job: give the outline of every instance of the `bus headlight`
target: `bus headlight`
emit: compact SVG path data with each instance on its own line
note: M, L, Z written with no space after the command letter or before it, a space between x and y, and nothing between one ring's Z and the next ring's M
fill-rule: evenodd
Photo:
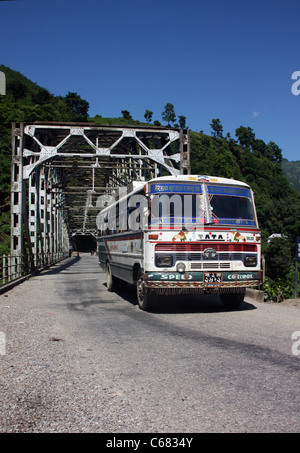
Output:
M172 267L173 265L173 259L171 255L157 255L156 258L155 263L157 267Z
M244 263L245 267L256 267L257 263L257 256L255 255L249 255L251 256L246 256L244 260Z
M186 267L184 263L181 262L177 264L176 269L178 272L183 273L185 272Z

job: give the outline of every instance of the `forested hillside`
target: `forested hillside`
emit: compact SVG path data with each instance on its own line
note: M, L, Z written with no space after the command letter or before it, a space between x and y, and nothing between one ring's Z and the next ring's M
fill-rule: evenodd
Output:
M296 161L289 162L287 159L283 159L282 162L282 167L285 175L289 181L292 187L300 194L300 160ZM299 157L300 159L300 154Z
M286 167L288 163L282 161L282 151L273 141L267 144L262 140L255 137L255 133L250 127L240 126L236 129L234 139L228 134L224 137L222 124L219 119L213 119L211 125L211 136L191 131L191 165L193 174L206 174L234 178L249 183L254 190L260 226L262 230L263 250L266 260L266 271L268 278L266 289L269 296L274 300L293 296L294 280L294 258L295 238L300 235L300 196L290 185L282 168L282 163ZM98 123L141 124L140 121L134 120L128 111L122 111L122 118L103 118L99 115L93 118L88 117L89 103L76 93L68 93L64 96L54 96L45 88L39 86L22 75L4 66L0 66L0 70L6 74L7 86L7 96L0 96L0 254L9 253L10 217L10 176L11 154L11 121L94 121ZM281 234L282 238L268 242L269 236L274 233ZM152 112L146 110L145 117L148 125L152 119ZM182 115L179 119L180 126L186 120ZM292 184L295 189L299 189L296 184ZM165 114L163 120L169 120ZM176 121L173 114L171 121ZM156 119L155 124L160 124Z
M250 128L241 127L236 130L237 141L228 136L224 138L220 137L212 137L192 132L191 149L192 168L194 173L209 174L233 178L247 182L254 191L259 223L262 230L262 243L263 251L266 261L266 273L268 277L265 287L267 296L274 300L280 300L285 297L292 297L293 293L295 273L294 265L295 247L295 238L300 235L300 195L292 189L281 167L281 151L274 142L266 144L261 140L255 139L255 135ZM275 233L283 236L268 242L268 237Z
M10 250L10 184L11 162L11 123L22 121L86 121L89 107L89 103L81 98L77 93L69 93L65 96L54 96L45 88L39 86L20 73L12 70L0 64L0 71L4 72L6 76L6 96L0 96L0 256L3 254L9 254Z

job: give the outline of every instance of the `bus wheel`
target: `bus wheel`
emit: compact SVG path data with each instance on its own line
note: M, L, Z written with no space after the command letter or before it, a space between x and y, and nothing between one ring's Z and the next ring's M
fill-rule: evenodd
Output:
M220 296L221 301L225 308L229 309L233 309L237 308L243 303L245 294L245 290L241 291L243 292L236 293L222 294Z
M107 263L106 268L106 276L107 288L109 292L111 292L115 291L116 287L115 279L112 275L111 268L109 263Z
M150 300L150 294L148 290L145 286L143 277L141 273L140 271L138 276L137 283L137 297L139 308L145 311L149 311L153 307L153 303Z

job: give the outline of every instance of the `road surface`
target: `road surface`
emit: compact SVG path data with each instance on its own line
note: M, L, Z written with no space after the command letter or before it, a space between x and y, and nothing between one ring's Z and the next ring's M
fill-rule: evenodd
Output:
M0 296L0 367L0 397L1 405L0 432L67 432L146 433L300 432L300 347L297 342L297 331L300 339L300 308L255 302L248 298L236 311L225 311L218 297L204 296L164 299L165 307L153 313L143 312L137 307L134 286L121 294L111 293L106 290L105 276L100 270L96 256L83 254L78 258L70 258Z

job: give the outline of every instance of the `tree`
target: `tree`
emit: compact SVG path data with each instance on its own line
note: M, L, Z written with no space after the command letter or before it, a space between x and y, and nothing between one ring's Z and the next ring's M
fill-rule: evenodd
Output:
M281 163L282 159L282 151L277 144L272 141L268 143L267 147L267 151L269 154L269 158L274 162L276 162Z
M32 100L34 104L44 105L45 104L50 103L53 97L50 92L46 89L41 87L40 86L36 92L32 94Z
M145 115L144 113L144 117L149 124L152 120L152 118L153 112L149 110L146 110Z
M264 141L260 139L254 139L252 142L252 149L255 155L258 157L266 156L266 145Z
M267 272L269 277L273 280L284 279L289 270L289 264L291 261L291 252L287 241L284 237L272 239L268 245L265 255Z
M174 123L176 119L174 105L170 103L168 103L165 105L165 109L162 113L162 117L163 121L167 122L169 127L170 125L170 123Z
M65 101L67 106L69 109L72 115L72 120L77 121L86 121L87 119L89 107L89 103L81 98L77 93L69 92L68 93L65 97Z
M255 139L255 134L251 128L249 127L240 126L240 127L236 129L236 135L239 141L242 148L252 148L253 142Z
M123 118L126 120L130 120L128 121L132 120L132 117L129 111L127 110L122 110L121 112L123 116Z
M7 93L12 95L15 101L25 97L28 93L28 89L26 85L21 81L17 80L12 80L7 83Z
M186 127L186 117L181 115L181 116L178 117L179 121L179 124L180 128L185 129Z
M212 129L212 136L216 138L222 138L223 136L223 127L220 121L220 119L212 119L212 123L210 123L210 125Z

